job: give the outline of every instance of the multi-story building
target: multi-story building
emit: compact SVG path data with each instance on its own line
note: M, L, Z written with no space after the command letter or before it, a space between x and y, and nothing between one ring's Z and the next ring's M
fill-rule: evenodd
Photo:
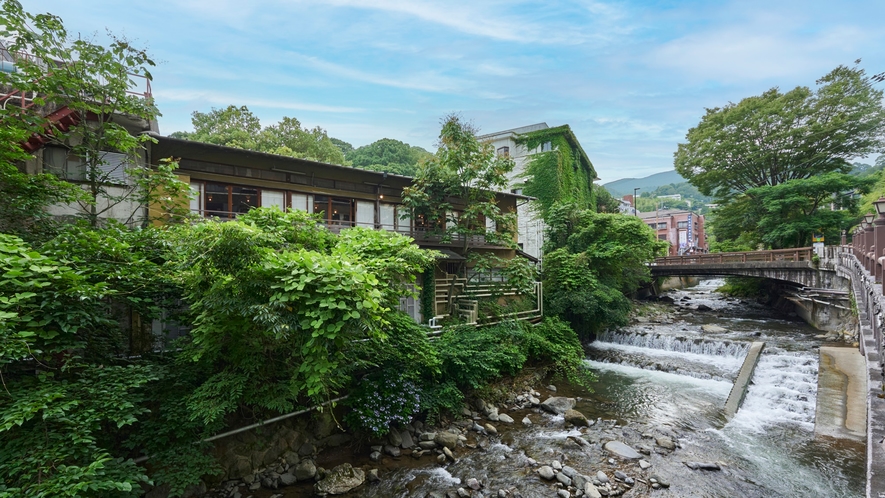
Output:
M658 240L667 241L670 245L669 252L671 256L694 253L704 253L708 251L705 230L704 216L687 210L657 210L638 214L641 220L656 232Z
M514 160L515 166L509 177L509 186L512 194L523 194L521 186L525 179L526 170L530 162L536 154L552 152L565 143L570 149L570 156L575 162L570 166L576 170L580 168L588 180L588 184L579 186L591 192L593 181L597 180L595 169L572 131L568 125L550 128L545 122L487 134L477 137L481 140L491 143L499 155L507 155ZM519 225L518 226L519 238L518 243L521 251L534 260L541 260L545 226L539 212L537 202L527 199L517 204ZM529 149L521 143L521 138L528 134L543 131L550 139L543 141L536 147ZM556 140L560 136L564 141Z

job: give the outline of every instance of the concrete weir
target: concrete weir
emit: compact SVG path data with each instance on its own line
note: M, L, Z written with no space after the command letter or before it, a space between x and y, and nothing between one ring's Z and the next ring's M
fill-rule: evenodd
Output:
M820 355L816 412L815 419L815 434L862 441L866 441L867 395L867 373L864 358L857 349L844 347L820 347Z
M730 420L736 413L742 404L757 364L765 345L765 342L753 342L750 347L726 402L724 410L725 417Z

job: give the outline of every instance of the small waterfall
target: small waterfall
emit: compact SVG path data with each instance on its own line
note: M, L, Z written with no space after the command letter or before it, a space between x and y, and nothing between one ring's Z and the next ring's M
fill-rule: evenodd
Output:
M760 359L743 405L731 423L760 432L767 426L791 423L809 431L813 430L815 413L818 370L818 360L814 352L789 352L781 350L765 351Z
M606 331L597 336L598 342L626 345L673 352L733 358L744 358L749 348L749 343L745 342L676 336L666 334L620 331Z

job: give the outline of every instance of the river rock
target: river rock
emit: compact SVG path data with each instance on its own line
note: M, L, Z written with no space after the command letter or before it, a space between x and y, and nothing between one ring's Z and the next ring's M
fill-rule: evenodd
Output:
M434 449L438 446L434 441L430 440L431 441L420 441L418 444L419 447L424 450L430 450Z
M438 445L446 447L453 451L457 446L458 440L458 435L450 432L441 432L436 434L434 441Z
M697 311L712 311L712 309L711 307L704 304L699 304L696 308Z
M568 410L573 409L577 401L573 398L561 397L551 397L540 404L541 408L551 413L559 415L563 414Z
M294 469L290 469L289 472L284 473L280 475L280 483L285 486L289 486L294 484L297 482L297 478L294 474Z
M379 461L382 455L381 452L377 451L372 451L369 456L370 460L375 461Z
M419 435L419 441L433 441L438 433L432 432L424 432Z
M524 426L531 426L532 424L532 422L528 416L525 416L521 421Z
M588 428L591 424L584 414L574 409L569 409L564 412L565 423L573 425L577 427L583 426Z
M315 465L312 460L303 460L297 464L294 469L294 474L298 481L302 481L312 479L316 476L317 470Z
M468 492L465 488L461 487L460 486L457 490L457 495L461 498L469 498L470 496L470 492Z
M711 333L723 333L728 331L720 326L712 324L704 324L701 328L704 332ZM700 310L700 306L698 309Z
M705 470L718 471L722 469L717 463L707 462L684 462L686 466L687 466L693 470Z
M598 490L595 485L590 482L586 482L583 489L584 491L584 496L591 498L601 498L602 496Z
M408 431L401 431L401 447L405 449L413 447L415 444L411 435Z
M609 477L601 470L597 472L596 477L596 478L599 482L604 484L609 482L610 481Z
M379 469L371 469L367 471L367 480L370 482L375 482L380 481L379 473Z
M468 487L474 490L479 490L482 486L480 482L475 478L469 478L466 483Z
M514 423L514 419L510 416L506 414L499 414L498 417L498 421L504 423L508 424L512 424Z
M552 467L546 465L541 467L537 470L538 474L543 478L547 480L553 480L555 477L555 473Z
M638 463L639 463L640 468L643 470L645 470L651 467L651 464L647 461L643 459L640 459Z
M499 417L499 411L497 407L490 407L490 408L487 413L487 419L491 421L498 421Z
M453 461L455 461L455 457L453 453L449 448L444 446L442 449L444 455L448 458Z
M554 460L552 461L551 462L551 466L554 470L555 471L560 472L562 469L562 464L558 460Z
M401 446L402 442L402 437L399 431L391 430L388 435L388 440L390 445L397 447Z
M626 459L638 459L642 457L637 451L624 443L619 441L610 441L605 444L604 449L609 452Z
M619 470L615 470L614 474L615 478L620 480L623 481L629 478L628 477L624 472L623 472Z
M393 457L398 457L401 455L401 451L399 447L397 446L389 445L385 445L384 448L384 452L389 455Z
M487 423L488 424L485 424L484 428L488 434L493 435L497 435L498 433L497 429L492 425Z
M573 479L578 475L578 472L573 468L569 466L565 465L561 467L561 472L570 478Z
M533 407L536 407L540 405L540 400L539 398L534 396L531 396L528 398L529 404L530 402Z
M660 436L655 439L657 445L668 450L673 450L677 447L675 443L669 436Z
M567 476L563 473L562 474L561 472L556 474L556 480L563 484L563 485L567 487L572 485L572 479Z
M649 481L655 484L657 484L661 487L668 488L670 487L670 483L658 475L655 474L650 477Z
M571 494L569 491L564 489L561 489L557 491L557 493L558 497L563 498L571 498Z

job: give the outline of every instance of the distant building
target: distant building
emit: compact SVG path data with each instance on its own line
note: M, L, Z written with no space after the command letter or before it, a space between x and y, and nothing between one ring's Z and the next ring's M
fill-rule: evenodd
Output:
M622 197L619 201L620 205L618 210L623 214L636 215L638 211L636 210L635 205L635 200L633 194L629 194Z
M568 125L551 128L544 122L487 134L477 137L482 141L491 143L499 155L506 155L514 160L515 166L509 177L510 193L519 195L523 193L519 186L524 181L523 176L533 155L558 150L553 141L547 141L532 149L528 149L517 143L520 135L543 130L550 132L552 140L556 137L564 137L575 159L575 168L583 168L590 183L585 187L591 190L593 181L598 180L595 170L587 155ZM545 225L535 205L537 201L531 202L519 202L518 207L518 229L519 235L518 244L522 252L532 258L541 259Z
M694 253L708 253L706 238L704 216L687 210L660 210L638 214L640 218L654 230L659 240L664 240L670 243L669 255L673 256Z

